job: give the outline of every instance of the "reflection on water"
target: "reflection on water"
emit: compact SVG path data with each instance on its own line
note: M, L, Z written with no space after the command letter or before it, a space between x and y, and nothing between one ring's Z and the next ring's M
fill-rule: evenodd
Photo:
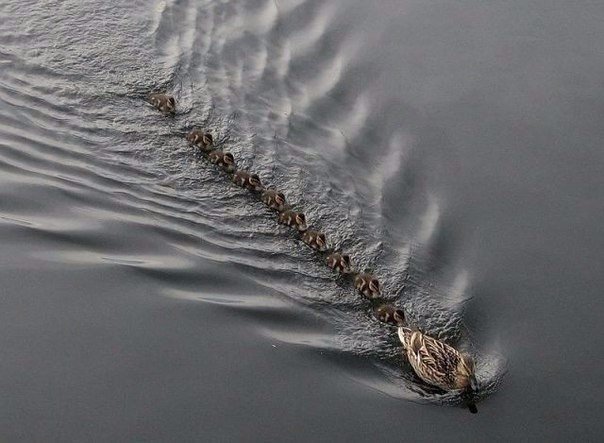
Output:
M21 274L39 268L107 272L124 310L146 312L158 295L168 305L184 303L192 313L204 312L203 338L226 346L228 340L295 347L284 359L305 366L311 353L323 355L306 377L330 380L351 377L354 389L376 389L375 408L385 414L383 395L415 402L457 404L459 400L422 384L402 358L394 331L373 320L368 306L274 219L274 214L193 153L182 135L195 124L211 130L218 144L233 153L241 167L253 169L264 181L284 191L292 205L303 208L312 224L326 232L333 246L347 251L360 269L371 269L380 277L386 297L404 308L413 323L475 355L482 397L489 397L503 380L508 358L515 362L501 392L482 403L487 410L511 410L519 391L534 410L552 395L543 383L525 384L558 363L555 355L541 363L534 360L549 344L550 316L561 322L563 285L551 288L559 269L569 269L560 249L579 251L587 233L597 229L586 215L601 209L601 181L595 167L600 129L593 116L602 108L601 63L595 63L593 37L603 8L591 4L571 11L563 4L543 9L527 5L389 1L377 6L358 1L212 1L178 0L130 3L65 1L55 8L44 2L6 2L0 11L7 19L0 26L0 166L1 170L0 235L8 246L0 261ZM587 299L594 287L578 288L596 275L597 245L589 243L572 259L585 275L570 286ZM176 118L162 117L143 100L151 90L167 90L178 98ZM222 368L213 351L204 349L202 367ZM133 300L136 284L153 289L148 297ZM246 350L259 371L263 351ZM336 384L323 393L339 399L343 391ZM560 238L569 225L580 227L574 237ZM265 376L276 383L284 375L276 369ZM577 32L564 36L560 24L577 27ZM103 284L86 290L103 299ZM444 414L425 407L416 413L428 416ZM503 421L486 427L510 433ZM581 177L563 172L565 165L582 171ZM144 326L127 333L153 336ZM71 309L60 296L54 309ZM100 363L119 372L124 363ZM109 297L101 310L115 309ZM158 361L158 371L171 366Z

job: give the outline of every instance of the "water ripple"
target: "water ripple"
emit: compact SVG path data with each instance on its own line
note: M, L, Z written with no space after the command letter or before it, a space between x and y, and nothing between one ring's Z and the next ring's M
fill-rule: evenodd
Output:
M452 396L444 396L419 383L402 359L393 333L373 319L368 306L332 274L284 228L277 225L273 214L192 153L182 136L193 124L208 128L244 167L253 168L265 180L285 191L293 204L304 208L313 225L325 230L332 245L348 250L358 267L374 269L382 281L388 298L405 308L414 321L431 333L472 348L461 318L471 275L446 260L454 246L438 200L421 186L421 153L416 146L426 122L410 108L374 103L369 88L358 87L371 78L371 68L355 58L356 40L334 25L336 11L324 1L158 1L147 9L125 4L118 11L91 1L66 1L61 21L46 20L44 7L22 8L17 2L1 8L14 24L25 14L39 17L29 23L54 23L34 28L5 27L0 39L3 75L0 81L0 98L5 104L0 114L0 167L11 186L38 186L50 195L58 191L73 201L73 211L88 222L82 226L69 214L58 214L41 198L37 212L21 202L0 199L0 222L31 231L31 235L57 245L55 251L38 253L42 259L82 265L88 263L126 267L164 285L166 296L215 304L242 311L258 320L260 333L280 342L369 358L384 377L360 376L361 381L391 395L439 403L456 402ZM203 293L197 292L196 257L231 265L239 274L267 289L271 296L225 293L222 287ZM325 317L335 330L323 333L296 322L276 300L294 300ZM143 101L148 91L166 89L178 98L177 116L172 120L159 115ZM503 363L473 347L486 393L496 388ZM407 208L391 219L391 189L399 189L397 206ZM165 248L165 256L149 250L149 238L156 238ZM140 232L125 246L117 234L126 230ZM91 16L102 26L87 27Z

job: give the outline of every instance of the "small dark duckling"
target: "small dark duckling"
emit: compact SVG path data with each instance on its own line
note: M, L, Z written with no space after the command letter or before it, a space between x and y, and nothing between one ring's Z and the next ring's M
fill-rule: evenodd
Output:
M292 210L288 210L279 214L278 223L287 225L288 226L296 228L299 232L303 232L307 230L306 219L303 213L296 212Z
M232 179L234 183L251 191L259 192L264 189L259 177L257 174L246 172L248 171L238 170L234 175Z
M209 155L209 160L213 163L220 167L224 170L228 172L232 172L235 170L236 166L235 162L234 157L231 153L226 153L217 149L216 151L212 151Z
M302 236L302 241L315 250L324 252L327 248L326 238L325 234L312 230L306 230Z
M403 311L394 307L393 305L389 304L385 304L375 308L373 312L375 317L381 322L397 326L403 326L405 321L405 316Z
M375 278L372 274L366 273L361 273L356 275L354 281L354 287L367 298L371 299L379 297L380 293L380 284L377 278Z
M272 189L268 189L263 192L261 198L262 202L266 204L270 208L282 212L284 211L287 205L285 195L281 192Z
M158 93L154 93L149 96L149 100L152 105L165 114L172 114L175 112L176 104L175 100L173 97L166 94Z
M187 134L186 138L189 143L197 147L204 152L208 152L212 150L213 140L213 136L209 133L205 133L202 131L197 129L193 129Z
M327 258L327 265L338 272L344 274L350 273L351 269L351 263L350 256L346 254L343 254L336 252L330 254Z

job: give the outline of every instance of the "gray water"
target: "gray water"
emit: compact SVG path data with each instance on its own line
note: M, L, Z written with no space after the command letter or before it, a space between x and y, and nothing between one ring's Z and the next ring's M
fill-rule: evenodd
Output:
M302 0L2 1L0 13L0 441L270 441L597 440L603 435L602 336L604 140L604 4L594 1L420 1ZM411 322L475 356L480 392L477 416L460 407L458 398L423 385L403 360L393 330L374 321L369 308L345 281L339 280L259 202L235 186L186 145L182 134L194 124L209 129L238 162L278 188L360 266L378 274L387 298L405 309ZM144 101L149 92L160 90L176 95L179 110L173 119L162 116Z

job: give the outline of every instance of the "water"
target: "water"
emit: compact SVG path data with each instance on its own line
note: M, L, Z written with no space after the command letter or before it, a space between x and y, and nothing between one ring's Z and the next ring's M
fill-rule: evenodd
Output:
M0 268L1 282L0 437L6 441L339 440L595 439L602 434L601 335L604 189L601 115L604 110L603 7L600 2L458 2L327 0L62 2L5 0L0 6ZM206 128L246 166L277 187L361 267L377 272L389 299L404 307L413 323L475 355L481 391L478 415L470 415L453 395L443 395L421 384L402 360L393 331L373 321L366 305L260 204L192 152L181 135L194 124ZM162 117L143 100L152 90L167 90L178 98L176 118Z

